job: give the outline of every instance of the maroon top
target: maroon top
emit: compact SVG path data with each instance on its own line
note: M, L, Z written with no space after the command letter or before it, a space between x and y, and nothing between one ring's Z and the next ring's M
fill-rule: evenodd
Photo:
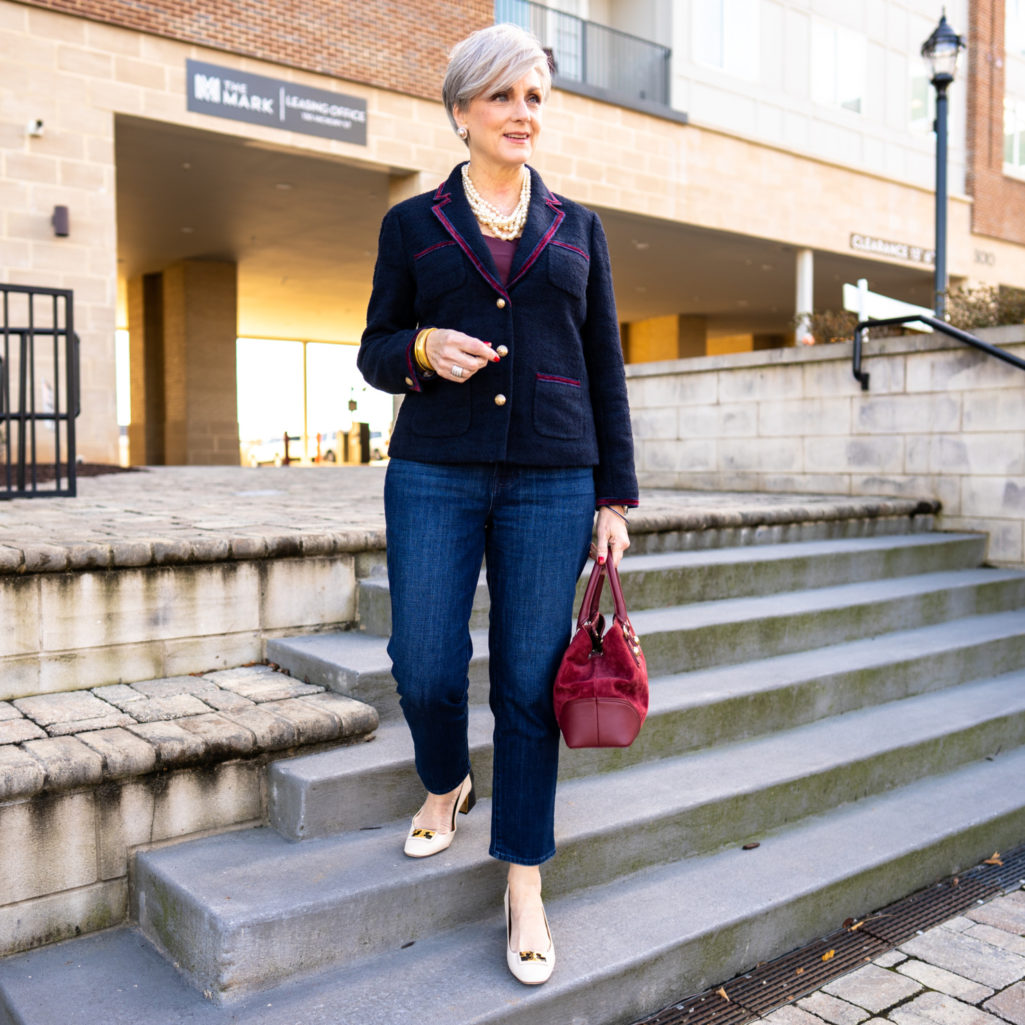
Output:
M518 240L504 240L485 235L484 238L503 285L507 284Z

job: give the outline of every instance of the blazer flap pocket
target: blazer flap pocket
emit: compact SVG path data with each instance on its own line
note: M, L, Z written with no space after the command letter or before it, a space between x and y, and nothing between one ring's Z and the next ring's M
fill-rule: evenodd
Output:
M566 376L551 374L537 373L535 384L534 407L534 428L538 434L546 437L562 439L577 439L583 435L588 412L587 397L580 381Z
M457 244L453 241L445 241L429 247L416 254L414 259L418 296L423 299L431 299L461 286L466 279L466 262Z
M589 268L589 258L584 251L567 243L553 242L548 247L548 273L550 281L559 288L579 298L584 298L586 294Z

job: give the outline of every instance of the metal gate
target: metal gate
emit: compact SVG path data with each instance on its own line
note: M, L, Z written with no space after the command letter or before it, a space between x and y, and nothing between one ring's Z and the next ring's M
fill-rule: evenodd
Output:
M73 329L73 291L0 283L0 499L76 495L75 419L80 411L78 338Z

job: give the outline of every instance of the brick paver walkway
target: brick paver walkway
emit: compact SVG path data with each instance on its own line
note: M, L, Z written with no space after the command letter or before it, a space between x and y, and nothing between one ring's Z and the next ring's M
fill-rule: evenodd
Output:
M869 964L830 982L819 991L766 1016L767 1025L973 1025L1025 1025L1025 888L993 899L920 934Z

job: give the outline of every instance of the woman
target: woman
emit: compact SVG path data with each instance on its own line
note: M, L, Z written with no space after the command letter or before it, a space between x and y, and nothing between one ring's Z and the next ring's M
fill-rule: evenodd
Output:
M457 811L468 812L475 800L467 743L468 621L483 558L490 592L489 669L495 728L490 855L508 863L506 960L515 978L531 985L548 980L556 955L541 900L540 865L555 853L553 822L559 735L552 708L551 686L570 633L576 581L586 560L597 507L594 558L618 560L629 545L625 513L638 501L624 371L605 237L596 214L551 193L528 163L538 139L550 78L548 59L535 38L513 25L497 25L472 34L453 50L442 91L446 109L470 156L438 189L396 205L384 218L359 367L372 386L405 395L392 436L385 490L388 568L394 621L389 650L404 716L413 735L416 767L428 794L406 837L405 854L422 858L446 849L454 839Z

